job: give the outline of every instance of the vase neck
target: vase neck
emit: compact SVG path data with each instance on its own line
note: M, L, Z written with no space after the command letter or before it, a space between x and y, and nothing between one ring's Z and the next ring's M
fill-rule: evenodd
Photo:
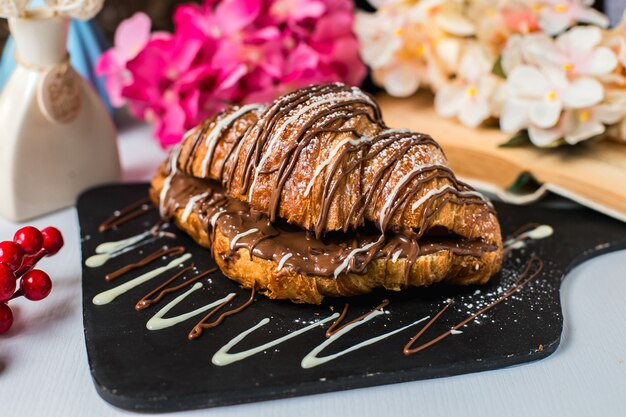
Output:
M46 67L62 63L66 59L67 53L66 47L69 21L69 19L53 16L49 17L41 17L9 18L9 24L11 33L15 41L16 50L21 60L35 67Z

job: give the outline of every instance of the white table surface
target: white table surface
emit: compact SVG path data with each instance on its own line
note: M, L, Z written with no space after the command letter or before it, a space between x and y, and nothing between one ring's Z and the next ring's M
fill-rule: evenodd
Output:
M567 277L561 291L565 322L562 342L556 353L544 360L512 368L467 375L235 406L173 414L188 416L204 415L219 416L266 415L289 417L303 415L351 417L368 415L479 416L626 416L626 250L595 258L577 267ZM94 389L88 367L82 327L79 233L75 208L69 208L27 223L40 227L54 225L64 232L66 245L60 253L39 264L53 277L54 289L49 298L37 303L21 299L11 303L16 318L11 332L0 337L0 416L12 417L27 416L115 416L136 414L115 408L100 398ZM125 181L148 180L164 155L145 126L135 125L125 127L119 140ZM19 226L0 219L0 240L10 239Z

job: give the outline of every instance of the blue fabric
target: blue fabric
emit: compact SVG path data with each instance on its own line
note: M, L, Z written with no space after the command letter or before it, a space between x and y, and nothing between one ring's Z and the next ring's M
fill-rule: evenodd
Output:
M610 20L611 26L615 26L619 23L626 8L626 0L604 0L604 7L605 13L609 16Z
M67 47L70 54L71 64L83 77L89 81L103 101L110 113L112 113L113 109L108 99L104 86L104 82L102 78L95 75L94 71L95 65L102 52L108 49L109 45L101 30L93 20L87 21L72 20L70 24L68 36ZM15 44L11 36L9 37L5 45L0 64L0 90L4 87L16 64L14 57Z

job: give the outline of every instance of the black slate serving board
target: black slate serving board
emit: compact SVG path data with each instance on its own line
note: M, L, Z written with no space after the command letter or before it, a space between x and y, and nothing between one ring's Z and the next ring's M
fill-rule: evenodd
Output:
M164 245L186 245L200 271L215 266L209 253L173 227L176 239L164 238L136 250L115 258L99 268L83 268L83 303L85 336L90 368L97 392L107 401L121 408L140 411L173 411L275 399L483 371L541 359L554 352L560 341L562 322L559 289L563 277L572 267L593 256L626 247L626 225L585 208L553 209L536 205L523 207L495 203L504 237L528 223L548 224L554 228L554 235L543 240L530 241L527 246L508 255L501 271L484 287L452 287L440 285L394 293L379 291L369 295L348 299L328 299L320 306L297 305L284 301L273 301L259 295L247 310L228 318L221 326L207 331L197 340L187 341L187 334L202 316L197 316L168 329L153 331L145 329L146 322L164 305L186 289L170 294L158 304L139 312L134 309L136 301L172 275L171 271L126 293L108 305L96 306L91 301L95 295L131 279L156 266L164 265L172 258L132 272L113 282L105 282L104 275L140 258ZM423 336L424 342L439 335L497 297L513 283L534 254L545 261L545 268L529 285L453 335L410 357L402 353L403 346L425 323L418 324L393 336L311 369L302 369L299 361L322 341L327 324L298 336L264 352L221 368L211 363L213 354L236 335L269 316L272 322L249 335L233 351L245 350L277 338L342 309L345 302L351 303L348 320L369 311L385 298L389 299L388 312L351 331L325 350L322 355L331 354L438 312L449 297L457 300ZM145 230L158 220L156 209L114 230L98 233L98 225L115 211L145 197L147 184L107 186L91 190L81 196L77 204L81 230L83 264L101 242L120 240ZM194 292L165 317L185 313L234 291L239 294L226 308L237 307L249 297L249 291L240 289L218 271L202 281L205 288Z

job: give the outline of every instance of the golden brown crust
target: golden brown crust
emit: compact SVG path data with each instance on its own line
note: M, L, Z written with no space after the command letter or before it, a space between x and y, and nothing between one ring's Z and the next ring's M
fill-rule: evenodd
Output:
M313 95L280 116L270 117L276 110L290 101L282 97L266 109L261 108L238 115L232 124L224 123L240 112L241 107L233 107L202 124L187 135L177 164L188 174L197 178L210 178L220 182L227 188L229 195L247 202L257 211L270 212L272 192L282 186L277 215L308 230L313 230L322 217L322 230L356 229L366 220L379 224L387 200L400 200L407 196L404 210L397 210L387 223L389 227L418 228L423 225L440 225L455 233L470 238L481 238L492 244L501 245L501 236L497 219L486 203L470 204L456 204L478 199L475 195L454 195L451 203L444 204L430 217L426 210L427 204L413 205L434 190L450 189L462 191L453 176L445 178L443 169L434 169L426 173L417 175L396 188L404 177L420 166L447 166L445 155L432 140L418 141L407 139L386 145L367 160L358 162L367 152L382 146L384 141L374 140L372 144L347 153L334 173L330 168L348 146L348 142L368 137L373 138L388 130L381 122L373 122L379 109L376 104L364 99L334 112L333 116L345 112L347 116L325 124L325 118L315 119L316 114L329 106L321 104L320 109L299 115L298 111L329 97L342 97L353 101L355 92L333 91L325 95ZM303 150L297 153L294 165L281 186L279 170L281 162L316 129L341 130L345 133L319 132L312 136ZM262 165L246 186L245 163L258 145L262 147ZM390 166L385 176L374 187L370 201L364 204L363 198L370 190L375 178L384 166ZM326 211L322 205L326 185L335 182L336 186ZM451 195L443 193L430 199L434 208ZM264 142L258 138L264 127L268 127L269 134ZM323 160L326 165L316 177L315 171ZM312 187L307 195L306 189L313 178ZM209 149L213 149L212 157L206 158Z
M485 252L478 258L471 256L459 256L445 250L428 255L418 257L408 273L408 283L405 272L407 258L401 258L394 262L390 260L378 259L368 263L366 274L341 273L337 278L316 276L301 273L288 269L277 270L277 262L260 258L251 254L247 249L240 248L234 254L230 249L230 240L223 234L218 225L213 233L209 233L197 212L193 211L185 221L182 220L183 206L172 210L171 215L175 225L188 234L201 246L211 249L213 257L224 274L248 289L256 282L256 288L268 297L276 299L288 299L300 303L318 304L327 296L351 296L368 293L373 289L381 287L390 290L400 290L409 286L424 286L443 281L455 284L483 284L499 269L501 251ZM150 196L154 203L158 205L166 170L164 164L152 181Z
M326 296L349 296L366 293L377 287L399 290L408 286L421 286L443 281L458 284L483 284L500 268L502 257L502 241L498 221L489 204L467 185L457 180L449 169L444 153L430 137L406 131L388 129L382 121L377 103L360 90L341 85L310 86L282 97L268 106L257 105L235 106L207 120L187 134L174 156L177 170L190 177L220 182L229 196L246 202L253 210L263 212L273 221L280 218L321 235L325 232L339 230L356 230L367 221L375 223L384 234L389 230L409 230L417 237L438 225L467 240L479 240L498 249L483 251L479 256L459 255L447 249L421 256L413 263L402 257L396 260L380 258L370 261L364 274L335 270L336 278L302 273L293 268L279 268L275 261L255 256L246 247L231 251L229 239L218 224L211 234L197 211L193 211L183 220L183 208L175 206L167 211L175 223L201 245L211 249L215 260L226 276L250 288L255 281L259 291L272 298L290 299L296 302L319 303ZM163 163L152 182L151 197L158 204L165 177L171 173L169 163Z

